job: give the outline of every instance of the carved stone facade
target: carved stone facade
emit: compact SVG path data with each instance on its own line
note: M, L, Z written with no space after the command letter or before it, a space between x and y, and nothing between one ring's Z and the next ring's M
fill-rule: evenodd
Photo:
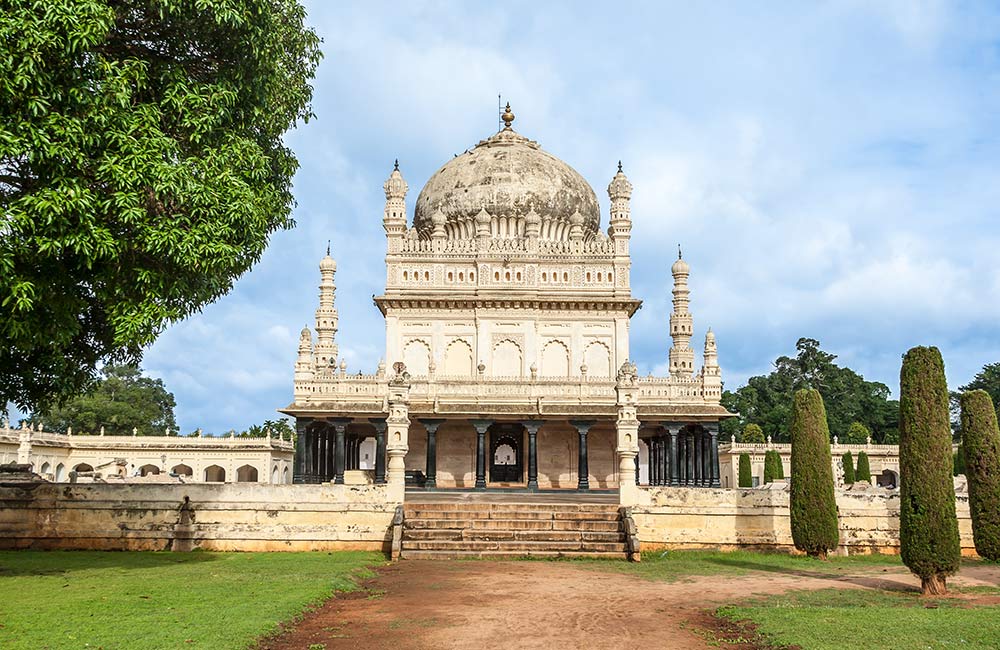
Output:
M611 209L607 231L600 230L600 207L589 184L573 169L512 129L513 116L508 110L505 128L447 163L429 179L416 202L414 219L408 223L406 201L409 187L397 164L383 186L386 199L383 221L386 239L386 290L374 299L386 322L386 359L373 374L350 374L336 355L335 264L329 253L321 262L320 308L316 314L316 342L307 328L301 333L293 402L284 410L299 422L302 465L295 471L298 482L339 481L341 466L338 422L343 421L346 438L375 438L379 426L389 426L389 439L378 444L377 454L388 454L389 471L372 476L374 481L403 482L404 473L394 466L403 462L407 482L444 488L492 485L616 489L636 485L639 436L657 436L671 428L691 441L664 457L677 473L691 462L691 485L719 486L717 435L719 420L730 415L719 404L722 383L713 333L706 335L703 367L696 373L692 348L693 318L689 312L688 263L680 259L673 265L674 313L669 317L670 375L638 377L629 355L629 320L641 304L630 290L631 185L620 165L608 187Z

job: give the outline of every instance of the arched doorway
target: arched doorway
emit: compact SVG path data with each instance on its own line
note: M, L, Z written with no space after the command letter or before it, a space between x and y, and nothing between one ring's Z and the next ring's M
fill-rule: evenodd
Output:
M93 467L89 464L85 463L80 463L74 467L74 471L79 472L92 472L94 471Z
M258 482L258 472L257 468L250 465L244 465L237 468L237 482Z
M523 431L520 425L494 425L490 437L490 449L489 460L490 466L489 481L495 483L515 483L523 481Z
M157 475L161 472L158 466L151 464L147 464L139 467L139 475L143 477L149 475Z
M205 482L225 482L226 474L225 469L217 465L211 465L204 470Z
M65 466L63 463L59 463L56 467L55 472L55 482L62 482L65 478Z
M897 473L889 469L885 469L882 473L876 476L876 482L879 487L894 489L898 487L899 482Z
M185 464L180 464L173 467L171 472L179 476L185 476L189 477L193 476L193 469L189 466Z

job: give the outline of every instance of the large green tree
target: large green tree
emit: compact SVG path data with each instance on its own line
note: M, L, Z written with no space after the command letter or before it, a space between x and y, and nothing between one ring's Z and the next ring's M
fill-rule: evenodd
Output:
M870 430L875 442L890 443L898 440L898 403L889 399L889 388L878 382L870 382L854 371L836 364L836 356L821 350L819 341L802 337L796 344L796 357L781 356L776 360L771 374L751 377L744 387L723 393L722 405L741 416L723 422L723 431L728 434L737 432L748 424L757 424L775 441L787 442L794 392L800 389L811 388L819 391L826 404L830 430L844 439L852 423L859 422Z
M97 434L103 426L107 435L130 435L136 428L138 435L164 435L168 428L173 435L178 434L174 411L176 404L173 394L167 390L162 380L144 376L136 366L107 366L102 369L102 377L88 393L74 397L38 418L47 430L63 432L72 427L74 434Z
M953 419L952 424L960 440L962 436L961 420L959 416L960 412L960 399L962 394L978 390L983 390L988 394L996 407L1000 410L1000 363L993 363L985 365L979 373L967 384L959 387L959 390L950 394Z
M961 418L964 435L963 442L974 543L978 554L992 561L1000 561L1000 436L994 404L987 392L983 390L975 390L961 395Z
M960 546L952 472L952 439L949 418L949 397L941 354L936 347L914 347L904 355L900 379L900 530L901 556L904 563L922 582L922 591L926 596L947 593L946 577L959 570Z
M791 531L795 547L811 556L825 559L828 552L836 548L839 541L839 533L827 416L821 395L816 389L802 389L795 392L790 426L791 442L791 473L790 508Z
M292 178L298 162L281 137L293 125L310 117L311 81L320 56L318 35L304 25L305 12L296 0L9 0L0 14L0 310L0 404L10 401L27 410L44 410L53 401L79 392L92 382L101 363L138 362L142 351L169 323L188 316L229 291L234 281L260 258L272 233L291 226Z

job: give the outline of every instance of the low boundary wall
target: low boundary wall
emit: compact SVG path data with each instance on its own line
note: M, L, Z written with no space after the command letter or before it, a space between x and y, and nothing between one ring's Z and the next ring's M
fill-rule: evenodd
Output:
M644 488L641 505L632 506L632 514L638 529L643 550L668 549L700 549L773 548L790 550L793 546L790 525L789 492L779 483L771 487L754 489ZM836 489L840 531L840 552L861 553L868 552L899 553L899 492L872 487L867 489ZM958 493L955 498L963 554L974 555L974 551L967 493Z
M34 483L0 486L0 548L143 550L293 551L312 550L376 550L388 552L391 540L391 524L397 503L389 501L388 485L273 485L246 483L232 484L94 484Z

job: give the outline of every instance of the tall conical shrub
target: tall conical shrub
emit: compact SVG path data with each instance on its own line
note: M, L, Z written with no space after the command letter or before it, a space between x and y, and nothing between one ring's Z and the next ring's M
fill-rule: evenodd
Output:
M953 453L952 457L953 475L954 476L966 475L966 465L963 447L961 444Z
M947 593L946 577L959 569L960 547L952 473L951 430L949 420L949 397L941 354L935 347L914 347L904 355L900 378L900 532L901 554L904 564L922 580L922 591L926 596Z
M857 466L855 470L855 478L856 482L866 482L870 484L871 482L870 462L867 453L863 451L858 453Z
M775 478L778 479L784 480L785 477L782 459L780 453L775 450L772 452L775 460Z
M977 553L988 560L1000 561L1000 436L995 409L989 394L982 389L962 394L960 399L963 439L962 450L965 461L974 542Z
M765 451L764 464L763 484L767 484L772 482L778 478L779 468L775 466L776 454L774 450ZM780 464L780 457L778 461Z
M791 440L791 490L790 499L791 531L795 547L813 557L825 558L828 552L838 546L839 534L830 446L830 438L825 408L820 393L813 389L803 389L795 392L790 426Z
M844 479L844 484L849 486L856 482L855 470L851 453L848 451L843 454L842 459Z
M738 482L738 487L743 488L748 488L752 487L752 474L750 457L746 452L739 455Z

